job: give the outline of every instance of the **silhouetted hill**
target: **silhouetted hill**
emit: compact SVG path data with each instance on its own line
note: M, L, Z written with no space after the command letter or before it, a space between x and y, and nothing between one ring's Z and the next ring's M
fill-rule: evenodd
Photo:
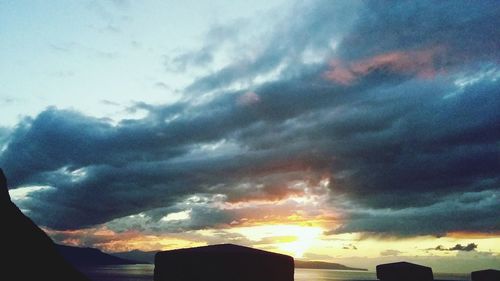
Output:
M317 269L321 269L342 270L350 270L363 271L367 271L367 269L349 267L341 264L335 263L316 261L307 261L295 260L295 267L298 268Z
M34 223L19 210L15 204L11 202L7 187L7 181L1 169L0 170L0 218L3 223L1 241L2 245L0 255L2 262L2 269L0 272L0 280L32 281L35 280L46 280L50 281L54 280L89 281L89 279L75 269L61 256L52 240Z
M148 252L137 250L132 250L134 251L124 252L112 253L111 255L124 259L127 259L141 262L145 263L154 264L155 254L160 251L148 251Z
M136 260L125 259L108 254L94 248L84 248L61 245L56 245L56 247L59 252L67 261L76 266L89 265L113 265L136 264L142 264L146 262L134 261Z

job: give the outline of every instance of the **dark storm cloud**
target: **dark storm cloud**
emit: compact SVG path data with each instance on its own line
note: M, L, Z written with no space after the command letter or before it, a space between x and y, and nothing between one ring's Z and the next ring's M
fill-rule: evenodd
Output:
M495 0L478 2L462 1L366 1L359 11L359 19L352 30L344 37L339 49L343 57L351 59L355 58L366 57L397 50L408 50L424 48L440 45L446 46L453 55L447 58L447 63L459 63L473 58L488 59L498 59L500 47L500 31L496 27L499 23L500 8Z
M499 191L484 191L479 193L451 195L440 199L441 202L423 207L414 207L394 209L387 208L383 209L358 209L351 212L345 224L330 233L358 232L366 232L370 235L381 236L396 236L431 235L442 236L449 232L460 231L477 231L489 233L494 233L498 232L498 217L500 213L498 209L499 195ZM481 197L476 201L468 201L468 197ZM406 189L411 196L418 191Z
M436 97L435 88L421 88L416 85L401 85L385 93L389 99L396 98L390 94L400 92L397 103L392 103L388 100L385 104L374 107L366 105L365 112L356 112L350 116L349 112L343 116L352 118L347 126L337 127L344 124L332 124L332 132L336 137L336 143L332 143L335 157L332 164L336 173L332 186L335 191L348 193L360 203L375 207L398 207L429 204L448 192L462 190L496 189L499 179L497 146L500 116L496 110L500 104L498 100L498 90L499 82L469 87L464 93L450 100Z
M201 157L188 154L197 148L193 144L213 141L237 128L238 122L224 109L201 110L200 116L191 116L190 112L183 117L169 123L162 119L169 116L173 108L149 107L152 112L151 116L139 121L126 120L117 126L112 126L104 121L63 110L49 109L33 120L27 120L11 135L8 149L3 153L0 161L8 174L11 185L15 187L30 184L50 185L56 187L54 191L34 194L33 199L25 203L26 208L50 212L34 212L33 217L42 224L57 228L73 228L102 223L115 218L173 204L190 194L202 192L209 188L213 192L231 192L232 186L240 181L262 184L262 191L234 188L229 197L233 200L250 195L254 198L272 196L285 196L288 190L281 185L274 189L272 182L251 179L253 172L275 166L289 158L284 151L238 153L234 155L209 157L205 155ZM285 174L280 177L277 173L273 178L281 177L283 182L296 179L298 175ZM220 121L229 114L227 121ZM243 124L249 121L242 117ZM144 109L146 105L137 105ZM276 156L280 161L273 160Z
M110 229L119 232L131 230L137 230L145 232L159 234L167 232L172 233L179 233L192 230L197 230L209 228L218 228L222 226L226 227L230 225L232 221L236 219L232 213L210 206L203 206L201 203L194 206L186 206L190 209L178 209L179 205L168 208L161 208L143 213L143 218L132 217L122 218L111 222L107 224ZM166 220L166 215L184 211L188 217L187 219L178 219Z
M499 199L500 83L498 65L498 30L492 27L500 14L496 4L485 1L478 5L455 1L422 7L412 2L396 2L382 10L377 1L363 3L318 1L313 5L296 7L292 16L275 27L261 43L265 45L254 59L235 62L218 71L195 80L187 90L192 93L223 89L232 83L270 72L285 62L286 67L275 81L256 85L250 90L227 92L204 102L163 105L136 104L131 110L146 110L148 116L138 120L124 120L117 125L75 112L50 108L33 118L24 120L9 135L7 148L0 156L0 164L8 175L12 187L31 185L49 185L56 188L32 193L23 207L31 210L36 221L49 227L63 229L89 226L144 212L156 223L167 213L186 210L178 205L196 194L212 195L223 194L228 202L244 202L252 200L277 200L303 193L287 183L303 180L313 187L324 177L330 177L331 205L341 210L344 222L331 233L364 232L376 235L440 235L455 231L499 232ZM172 229L196 229L230 223L237 216L208 204L192 208L190 221L173 222ZM303 64L300 58L307 49L330 52L323 63ZM330 46L332 38L341 43L335 52Z

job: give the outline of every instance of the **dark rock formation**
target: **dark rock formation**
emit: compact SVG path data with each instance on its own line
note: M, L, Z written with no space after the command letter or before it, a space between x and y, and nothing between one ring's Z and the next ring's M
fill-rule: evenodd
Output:
M433 273L431 268L419 265L406 262L399 262L395 263L391 263L387 264L377 265L376 270L377 278L382 281L433 281Z
M475 271L471 273L471 280L474 281L499 281L500 279L500 270L489 269L485 270Z
M86 277L71 266L58 252L53 241L11 202L7 187L7 182L2 170L0 168L0 212L3 223L2 230L2 247L0 253L2 264L1 280L6 280L27 281L38 280L57 281L61 280L74 281L89 281Z
M155 261L154 281L205 281L209 280L226 281L294 281L294 261L292 257L241 246L229 244L217 245L160 252L156 254Z

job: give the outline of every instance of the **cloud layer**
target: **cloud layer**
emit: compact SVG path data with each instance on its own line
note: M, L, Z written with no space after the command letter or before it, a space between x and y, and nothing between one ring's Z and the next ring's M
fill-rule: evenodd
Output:
M143 119L123 120L117 124L65 109L49 108L35 117L26 119L0 137L8 143L0 156L0 163L9 177L11 188L35 185L54 187L33 193L21 204L39 224L55 229L78 229L113 221L116 228L134 228L134 224L146 224L148 230L174 231L226 226L250 219L259 220L259 215L248 202L261 202L261 218L276 212L283 218L299 213L304 219L331 218L331 233L360 232L372 235L441 235L456 231L499 232L500 176L499 172L500 112L499 25L500 9L494 0L475 3L457 1L425 2L399 2L389 7L379 2L348 2L317 1L296 5L291 14L282 18L257 42L234 40L240 34L220 27L208 34L220 34L238 50L250 50L228 64L194 80L185 90L186 99L171 105L136 104L134 109L148 112ZM213 39L199 53L188 52L175 59L181 68L197 63L209 68L218 49ZM189 220L160 225L166 214L190 210ZM146 216L145 222L124 219L140 213ZM312 199L307 202L290 200L299 197Z

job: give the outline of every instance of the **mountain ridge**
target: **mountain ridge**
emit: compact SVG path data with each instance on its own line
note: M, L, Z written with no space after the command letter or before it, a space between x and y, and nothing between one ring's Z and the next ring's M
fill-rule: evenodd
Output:
M367 269L350 267L337 263L318 261L313 261L295 260L295 268L317 269L323 269L340 270L344 270L363 271L367 271Z
M78 266L111 265L123 265L140 264L144 264L145 262L135 260L131 259L127 259L119 257L103 252L99 249L87 247L79 247L57 244L56 245L56 249L67 261L73 265Z
M317 261L313 261L295 260L295 267L298 268L323 269L340 270L346 270L367 271L367 269L351 267L342 264L329 262ZM145 263L154 264L154 260L155 254L160 251L143 251L135 249L135 250L124 252L111 253L109 254L123 259L127 259L144 262Z

